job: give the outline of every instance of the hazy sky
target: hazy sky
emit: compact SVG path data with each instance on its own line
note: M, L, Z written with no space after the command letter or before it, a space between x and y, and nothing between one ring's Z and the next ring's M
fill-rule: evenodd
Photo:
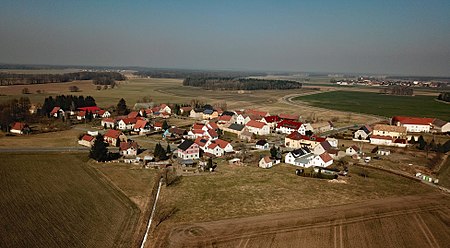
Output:
M213 0L200 1L140 0L128 1L62 0L46 1L0 0L0 62L9 63L100 65L128 65L177 68L306 71L389 73L423 75L450 75L450 0L372 0L253 1Z

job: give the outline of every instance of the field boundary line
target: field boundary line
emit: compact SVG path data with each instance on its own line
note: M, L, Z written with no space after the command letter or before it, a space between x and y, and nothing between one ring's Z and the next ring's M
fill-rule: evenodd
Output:
M145 247L148 236L151 226L152 222L156 209L157 203L162 185L163 179L164 178L160 178L158 189L154 202L151 215L150 216L147 226L147 228L142 242L140 247L143 248Z
M414 218L416 221L420 229L425 237L427 241L430 246L430 247L434 247L433 243L432 243L428 234L425 230L422 224L418 218L417 214L414 214Z
M420 214L417 214L418 219L422 222L424 229L428 232L429 236L436 246L437 247L439 248L440 247L436 239L426 223L425 222Z

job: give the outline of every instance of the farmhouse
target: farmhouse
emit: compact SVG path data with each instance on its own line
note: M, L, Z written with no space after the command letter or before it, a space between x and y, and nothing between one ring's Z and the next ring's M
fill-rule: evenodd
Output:
M448 122L438 119L434 119L432 123L432 132L442 133L446 133L450 132L450 122Z
M249 132L258 135L266 135L270 134L270 129L268 125L262 122L251 120L246 125L247 128Z
M273 116L267 116L262 119L261 122L266 123L269 127L271 131L275 129L278 123L279 122L281 121L280 117L279 117L275 115Z
M259 162L259 167L264 168L271 168L273 166L273 162L271 158L268 156L266 156L262 158L261 159Z
M84 146L88 147L92 147L95 141L95 137L94 137L90 135L85 134L78 142L78 144Z
M392 125L406 127L408 133L409 132L414 132L418 133L423 132L430 132L432 125L434 119L432 118L407 117L404 116L394 116L391 121Z
M195 143L189 140L184 140L178 147L177 154L178 158L180 158L184 160L189 159L198 159L199 157L199 146Z
M136 156L138 151L138 146L137 142L133 141L129 141L127 142L120 142L119 153L123 156Z
M126 141L127 141L127 138L121 131L110 129L105 133L104 137L104 141L109 144L113 146L118 146L119 144L119 142Z
M50 113L50 116L57 118L58 117L65 114L64 109L63 111L60 107L56 106L57 107L54 107Z
M298 148L306 146L309 147L313 148L320 143L327 140L326 139L326 138L315 136L309 136L303 135L296 131L294 131L294 132L285 137L285 146L291 148Z
M306 129L304 124L303 126L303 123L295 121L287 120L283 120L277 124L276 131L276 132L281 133L290 134L295 131L301 133L299 134L305 135Z
M101 125L105 128L114 128L116 124L115 120L114 120L111 118L103 118L101 122Z
M369 126L367 125L363 125L365 126L360 127L354 134L353 136L355 140L368 140L370 136L372 133L372 128Z
M27 124L23 122L15 122L11 128L10 131L11 133L20 134L26 134L30 132L30 128L29 128L28 124Z
M407 128L402 126L397 126L381 124L378 124L374 126L373 131L373 135L376 136L388 136L394 138L402 138L406 137L407 132Z

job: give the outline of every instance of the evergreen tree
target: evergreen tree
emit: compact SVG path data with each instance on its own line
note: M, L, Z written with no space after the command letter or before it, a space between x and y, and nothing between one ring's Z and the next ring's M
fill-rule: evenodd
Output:
M125 115L129 113L127 112L129 112L127 107L126 102L123 98L121 98L118 103L117 106L117 111L118 115Z
M166 120L165 119L162 125L162 128L164 131L168 129L169 127L169 126Z
M166 153L169 154L171 153L171 149L169 144L167 144Z
M417 142L418 144L418 149L423 150L424 150L427 144L422 135L420 136L419 137Z
M270 153L272 158L276 158L277 156L278 151L275 146L274 144L270 150Z
M100 133L96 138L94 143L90 151L89 157L96 160L97 161L102 162L107 160L108 156L108 150L104 141L103 137Z

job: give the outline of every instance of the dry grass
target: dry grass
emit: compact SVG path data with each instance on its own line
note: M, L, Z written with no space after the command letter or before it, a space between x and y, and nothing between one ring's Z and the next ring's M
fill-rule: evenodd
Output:
M0 245L2 247L130 247L132 234L140 211L123 195L108 184L92 169L86 165L86 155L62 154L8 154L2 153L0 157L1 162L0 171L0 188L0 214L2 218Z
M303 178L295 175L295 167L287 165L280 165L268 170L254 167L232 167L228 165L221 164L216 173L209 175L183 177L179 185L165 188L162 192L162 200L175 205L179 210L169 222L193 222L215 220L226 218L249 216L299 209L324 207L325 206L345 204L372 199L377 199L392 196L400 196L427 192L431 190L425 186L407 179L386 173L370 170L368 179L358 175L361 169L351 167L351 177L347 178L345 184L331 183L326 180Z
M77 138L79 134L83 133L82 131L73 129L63 131L37 134L10 136L4 136L0 137L0 148L4 148L35 147L73 147L78 146L77 142Z

